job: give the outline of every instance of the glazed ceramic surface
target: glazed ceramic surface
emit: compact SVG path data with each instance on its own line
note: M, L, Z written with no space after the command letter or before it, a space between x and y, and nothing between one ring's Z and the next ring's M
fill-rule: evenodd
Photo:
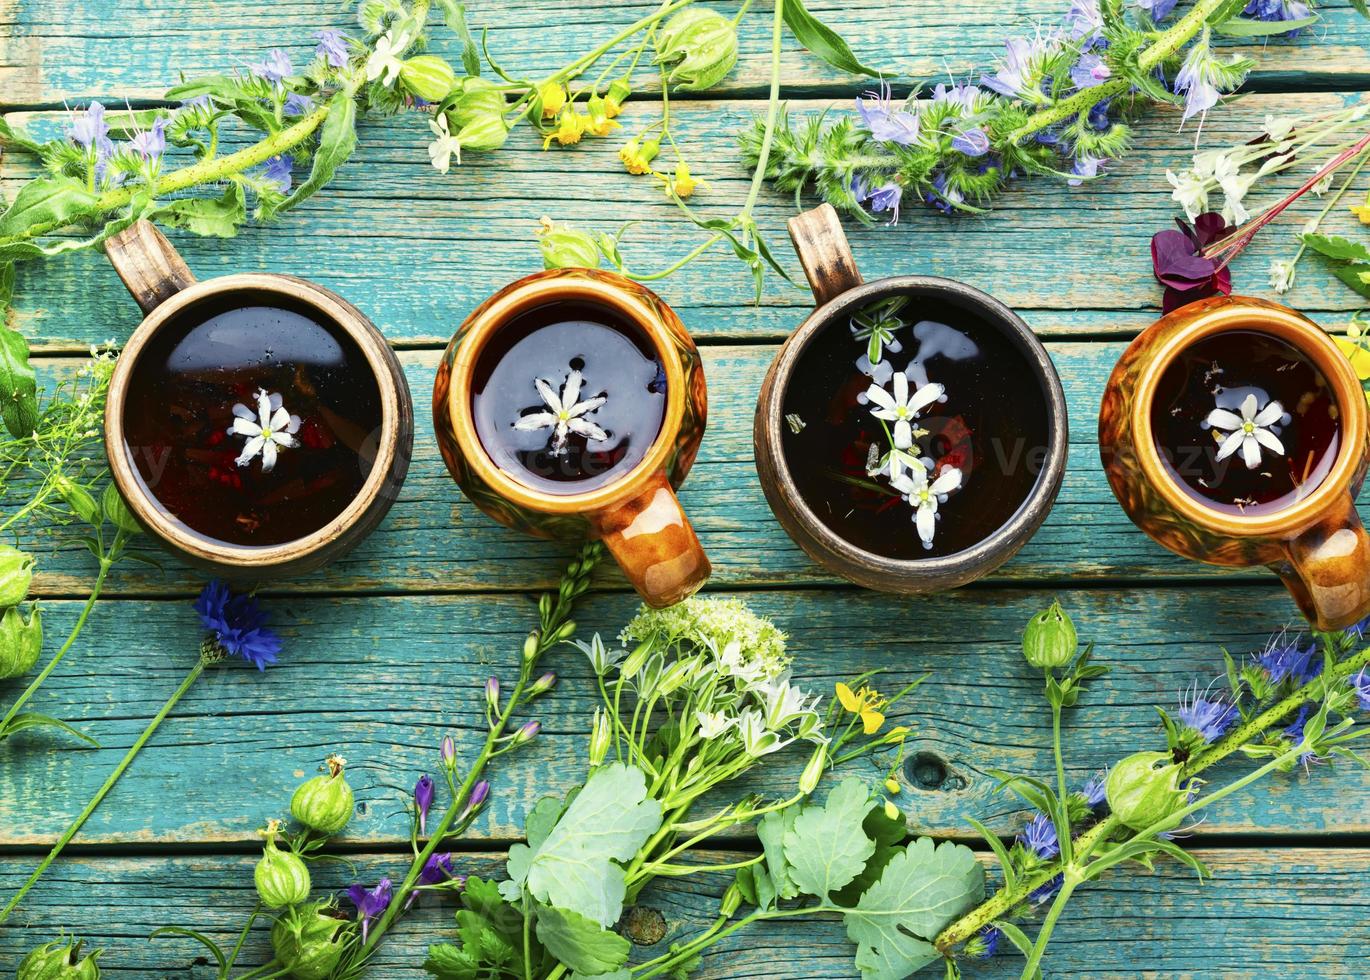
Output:
M1370 614L1370 541L1354 506L1367 467L1367 404L1360 384L1346 359L1318 324L1278 304L1242 297L1218 297L1186 306L1159 320L1134 340L1111 373L1100 411L1099 434L1101 456L1110 486L1130 518L1154 540L1177 554L1210 564L1228 566L1268 565L1281 577L1307 617L1323 630L1347 626ZM1230 331L1258 331L1287 342L1312 361L1330 385L1339 415L1339 448L1327 474L1296 503L1272 513L1232 514L1207 506L1182 487L1163 462L1152 432L1152 400L1158 381L1175 356L1200 341Z
M653 292L621 276L598 270L568 269L539 272L503 288L474 311L453 337L437 370L433 399L433 418L444 462L464 493L484 512L504 525L539 537L577 539L592 536L602 538L636 589L650 605L667 606L693 593L708 579L710 564L674 493L695 460L706 422L708 397L697 348L676 314ZM665 373L666 407L659 433L641 461L623 477L589 492L554 494L535 490L495 464L479 439L472 415L472 379L480 353L496 333L525 311L556 303L605 305L635 325L650 342Z

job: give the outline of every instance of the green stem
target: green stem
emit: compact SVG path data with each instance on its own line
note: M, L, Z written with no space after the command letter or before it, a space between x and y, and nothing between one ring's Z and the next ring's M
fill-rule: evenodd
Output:
M1058 828L1058 846L1062 862L1068 865L1073 860L1072 843L1069 833L1069 811L1061 735L1062 706L1059 700L1051 699L1053 752L1056 771L1058 806L1062 814L1061 822L1068 825L1063 828ZM1054 825L1058 823L1053 813L1052 817Z
M1338 205L1370 158L1370 151L1363 151L1358 161L1345 180L1328 200L1309 226L1307 233L1315 233L1332 209ZM1290 263L1291 279L1293 271L1307 250L1307 243L1301 234L1299 247Z
M1031 980L1037 975L1040 965L1054 928L1080 879L1073 874L1067 874L1059 891L1043 923L1021 976L1020 980Z
M775 0L773 21L771 59L771 71L768 112L757 164L752 180L748 196L739 217L742 222L749 218L759 197L760 190L764 181L779 115L781 72L781 47L784 25L784 0Z
M149 723L96 793L61 836L46 856L0 913L0 923L4 923L27 893L94 812L160 725L184 694L188 691L204 670L204 661L199 658L175 691Z
M219 976L219 980L225 980L229 976L229 972L235 963L248 936L252 926L262 910L262 903L258 901L239 934L237 940L234 945Z

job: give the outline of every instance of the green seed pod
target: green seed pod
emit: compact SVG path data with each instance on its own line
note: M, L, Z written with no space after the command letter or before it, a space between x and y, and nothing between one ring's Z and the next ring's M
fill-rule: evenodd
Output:
M271 931L271 940L276 959L289 971L289 976L295 980L326 980L340 960L344 948L343 937L345 922L329 902L319 902L311 905L289 909L277 920Z
M627 77L621 77L611 82L604 98L608 114L612 118L620 114L624 103L632 93L631 83Z
M33 950L21 961L16 974L16 980L97 980L101 974L97 961L101 951L97 949L84 957L80 954L84 942L79 940L73 943L51 942Z
M589 748L589 759L591 768L595 768L603 764L611 744L610 718L597 707L594 712Z
M738 885L735 883L729 886L721 900L719 914L720 918L730 918L740 906L743 897L742 892Z
M1131 829L1142 830L1164 820L1186 805L1188 792L1179 785L1181 767L1168 752L1144 751L1132 755L1122 760L1109 772L1105 786L1107 802L1113 814Z
M30 555L10 545L0 545L0 608L12 607L23 601L27 594L32 580L34 560Z
M295 852L279 850L275 842L277 824L273 822L265 832L266 842L262 856L254 870L254 883L260 899L267 908L277 908L299 904L308 898L310 887L310 875L304 862Z
M100 506L88 490L63 476L58 476L54 482L56 490L80 520L94 527L98 527L103 521L103 513Z
M418 55L402 62L400 72L400 84L408 92L428 102L435 103L446 99L456 84L456 77L453 68L443 58L433 55Z
M826 746L820 745L815 749L800 778L799 785L800 792L806 795L811 794L816 788L826 769L828 761Z
M41 651L43 637L40 611L35 603L26 621L18 607L10 607L0 618L0 679L19 677L29 672L35 665Z
M718 12L701 7L689 6L671 17L657 34L656 49L658 63L673 65L666 80L680 90L701 91L711 88L724 78L733 67L738 57L738 40L735 27L731 19Z
M569 225L554 224L544 218L544 225L537 233L545 269L570 268L596 268L600 263L600 251L592 236Z
M112 481L106 488L102 496L102 507L105 517L119 529L129 534L138 534L142 532L142 528L127 506L115 485Z
M458 92L448 99L449 104L446 109L451 130L457 131L477 118L493 115L503 116L507 108L507 103L503 92L490 80L478 76L461 79L458 84Z
M345 761L340 756L330 756L327 762L329 773L311 778L297 788L292 797L290 807L293 818L305 826L330 836L342 831L352 817L354 806L354 795L344 776Z
M455 136L463 151L490 152L499 149L507 140L509 129L500 112L489 112L476 115L462 126Z
M1024 631L1022 647L1025 658L1030 665L1040 668L1055 668L1064 666L1069 663L1076 653L1078 642L1075 628L1069 615L1054 601L1050 607L1032 617Z

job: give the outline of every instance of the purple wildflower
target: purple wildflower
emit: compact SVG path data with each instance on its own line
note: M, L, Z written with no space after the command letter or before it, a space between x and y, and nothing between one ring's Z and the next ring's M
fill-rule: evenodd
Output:
M870 192L866 198L872 211L876 213L891 213L890 224L897 224L902 196L902 189L897 183L890 181Z
M420 835L424 835L426 831L426 819L434 797L434 783L429 775L423 773L416 783L413 794L418 814Z
M1107 99L1096 103L1090 110L1087 117L1088 124L1094 129L1100 131L1108 128L1110 124L1109 115L1110 103Z
M279 85L294 72L288 53L281 49L273 49L268 53L263 61L249 67L252 74L269 82L273 85Z
M487 781L481 780L474 786L464 809L460 817L460 821L464 821L475 815L483 806L489 797L490 786Z
M1068 186L1080 186L1086 181L1092 179L1098 175L1100 165L1104 162L1102 158L1085 155L1076 160L1071 170L1072 176L1067 180Z
M1039 906L1052 900L1060 890L1063 883L1063 875L1057 875L1030 893L1028 897L1030 903L1034 906Z
M1360 708L1364 710L1370 710L1370 678L1367 674L1367 669L1363 668L1354 678L1350 678L1349 682L1357 696Z
M1314 655L1317 651L1315 643L1301 649L1298 637L1289 638L1284 632L1270 638L1264 650L1255 656L1256 663L1265 670L1272 683L1279 683L1287 678L1291 679L1298 685L1306 684L1321 673L1323 666L1323 659Z
M1207 744L1215 741L1227 732L1238 718L1238 710L1234 704L1229 704L1221 700L1210 700L1198 694L1196 686L1181 696L1178 716L1185 725L1199 735L1203 742Z
M102 159L112 155L115 147L108 135L109 127L104 119L105 109L101 103L92 101L87 107L85 111L74 115L68 133L68 137L88 151L94 150L97 158Z
M1304 736L1305 725L1311 712L1310 704L1305 703L1300 708L1294 719L1284 730L1284 734L1294 742L1300 741Z
M346 895L356 908L358 919L361 923L361 932L363 943L367 939L370 922L383 913L388 907L392 898L392 886L389 878L382 878L374 889L368 890L361 884L354 884L347 889Z
M1042 89L1042 65L1050 51L1056 45L1056 36L1051 32L1031 38L1012 38L1005 42L1006 54L998 64L996 73L991 76L982 76L981 84L1005 96L1018 99L1037 105L1047 101Z
M1205 112L1217 104L1221 93L1217 85L1217 66L1205 33L1203 39L1192 45L1174 81L1174 93L1184 97L1184 107L1182 122L1197 114Z
M1370 631L1370 616L1369 616L1356 623L1346 628L1343 632L1349 637L1359 640L1365 639L1368 631Z
M990 141L987 133L981 127L973 127L957 134L952 141L952 148L970 157L979 157L989 151Z
M978 934L978 942L975 955L982 960L988 960L996 955L1002 934L999 929L992 926L985 926Z
M933 190L925 194L925 200L929 203L946 214L951 214L964 199L963 195L958 191L948 186L944 174L938 173L933 178L932 182Z
M498 678L492 676L488 678L484 689L485 699L488 706L493 710L498 711L499 706L500 684Z
M137 131L130 141L130 145L146 163L154 163L160 159L166 150L165 130L167 118L159 115L148 130Z
M332 29L323 29L313 35L319 41L315 51L316 56L322 58L330 67L337 68L345 67L348 61L348 51L344 35L339 31Z
M916 114L895 107L891 97L890 85L882 82L880 92L866 92L865 97L856 99L856 108L865 126L870 132L873 139L905 146L911 145L917 139L919 132L919 118Z
M941 103L960 105L966 112L974 112L976 100L984 93L975 85L946 85L939 82L934 88L932 100L934 104Z
M1045 814L1037 813L1026 825L1019 839L1026 847L1042 859L1049 859L1059 854L1059 844L1054 824Z
M1242 11L1246 17L1272 23L1304 19L1310 16L1311 10L1308 5L1297 0L1251 0ZM1287 32L1282 36L1293 37L1301 33L1299 28Z
M1083 784L1079 791L1092 811L1097 809L1106 802L1106 773L1102 772L1093 776Z
M1071 80L1077 89L1086 89L1100 84L1111 77L1111 69L1098 55L1091 53L1084 53L1070 70Z
M1072 0L1065 22L1071 38L1078 40L1086 38L1100 38L1103 27L1103 19L1098 0Z
M452 864L452 854L447 852L431 854L420 871L417 881L418 886L431 886L454 880L458 882L458 888L465 888L466 876L455 873ZM405 907L406 911L413 905L419 894L417 887L406 899Z
M1136 0L1137 7L1146 12L1151 20L1155 23L1159 23L1168 17L1177 4L1178 0Z
M440 750L440 757L444 767L450 770L455 767L456 754L454 738L449 735L443 738Z
M205 628L217 644L229 654L241 657L261 670L275 663L283 643L275 632L266 626L267 616L252 595L233 595L222 581L212 580L204 588L194 604L194 608Z
M269 158L266 162L264 176L267 181L274 183L279 191L284 194L290 190L293 182L292 172L293 164L293 157L287 154L281 154Z
M284 103L283 110L285 115L290 116L304 115L314 108L314 101L308 96L292 92L287 95Z

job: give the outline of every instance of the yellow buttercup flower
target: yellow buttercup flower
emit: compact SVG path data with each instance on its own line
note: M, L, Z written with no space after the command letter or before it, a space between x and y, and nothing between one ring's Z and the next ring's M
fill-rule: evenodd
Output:
M687 165L683 160L676 164L674 177L663 174L657 174L665 183L665 189L668 196L672 194L682 199L689 198L698 187L708 186L706 182L692 176Z
M578 143L585 132L588 124L588 117L575 111L572 107L567 106L560 114L557 119L557 127L544 138L544 149L548 148L553 140L557 141L561 146Z
M542 117L546 119L555 118L567 102L567 95L565 87L559 82L548 81L539 86L537 92L542 108Z
M855 692L845 683L837 683L835 689L839 702L845 710L860 717L865 734L870 735L874 734L884 725L885 717L879 709L885 706L887 700L869 686L863 686L860 690Z
M1370 351L1360 343L1341 337L1333 337L1334 342L1347 358L1356 374L1363 384L1370 382ZM1367 387L1366 394L1367 402L1370 403L1370 387Z
M1365 204L1350 206L1349 210L1364 224L1370 225L1370 201Z

